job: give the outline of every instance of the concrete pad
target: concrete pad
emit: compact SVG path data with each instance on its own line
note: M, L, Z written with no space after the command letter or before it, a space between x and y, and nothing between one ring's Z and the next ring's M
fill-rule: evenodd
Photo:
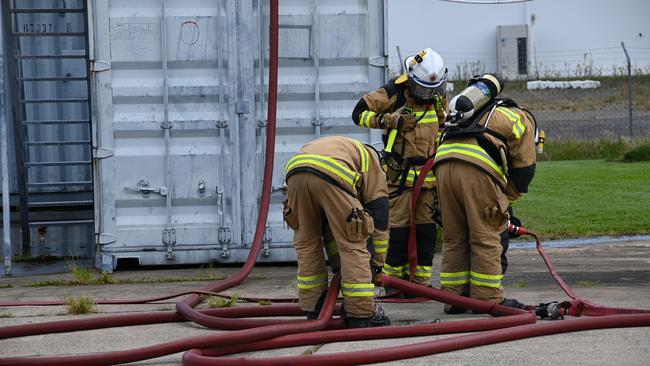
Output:
M507 365L516 364L539 365L557 364L594 365L647 365L650 358L650 327L642 328L599 330L526 339L414 359L388 362L384 365L402 365L406 362L413 365ZM579 295L596 303L611 306L650 308L650 241L591 245L574 248L556 248L547 250L556 269ZM0 340L0 357L95 353L129 349L196 336L222 332L203 328L190 322L115 328ZM12 288L0 288L0 300L36 300L57 299L91 293L95 298L142 298L207 287L210 281L167 282L156 284L129 284L94 286L40 287L23 287L35 281L65 278L72 279L71 274L30 276L19 278L0 278L0 284L12 284ZM509 251L510 267L504 282L508 296L530 304L568 299L548 273L539 255L533 249L518 249ZM99 314L80 316L60 315L66 312L65 306L43 307L0 307L0 326L86 317L96 317L109 314L173 309L176 298L157 303L142 305L98 305ZM264 267L255 267L251 277L240 286L225 292L252 297L295 297L295 267ZM450 336L430 336L413 338L339 343L274 350L233 356L266 357L314 352L320 354L383 348L442 338ZM464 314L459 316L444 315L441 304L434 302L407 304L384 303L384 308L394 324L410 324L416 322L430 322L437 318L444 322L489 317L485 315ZM194 268L146 269L118 272L114 277L134 280L146 278L196 278L203 269ZM182 353L137 362L132 365L181 365ZM239 270L235 267L215 268L216 275L230 276ZM440 254L435 257L434 269L439 268ZM436 285L439 279L435 275L432 281ZM260 306L240 303L236 306Z

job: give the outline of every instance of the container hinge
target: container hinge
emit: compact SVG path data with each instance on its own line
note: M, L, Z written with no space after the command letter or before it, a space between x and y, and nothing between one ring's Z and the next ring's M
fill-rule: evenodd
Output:
M311 125L314 126L322 126L324 124L324 120L320 119L315 119L311 121Z
M215 128L220 129L224 129L229 127L229 124L227 120L217 120L219 121L215 121Z
M263 244L262 255L265 257L269 257L271 254L270 244L272 241L272 230L271 226L266 226L265 229L263 239Z
M176 230L171 228L162 230L162 241L166 248L166 252L165 256L167 260L172 260L175 258L175 254L173 251L173 247L176 243Z
M376 55L378 56L369 57L368 61L368 65L376 67L381 67L383 68L388 66L387 57L388 56L380 55Z
M260 119L262 120L258 120L258 127L263 127L261 128L267 127L268 123L268 120L266 119Z
M137 187L124 187L124 190L129 191L141 192L144 198L149 198L150 193L157 193L162 196L166 196L168 192L165 186L156 187L158 188L150 187L149 181L142 179L138 182Z
M93 158L97 160L106 158L111 157L114 155L114 151L110 149L102 147L98 147L93 149Z
M113 243L117 241L117 239L116 235L109 233L99 233L97 236L97 244L100 245L105 245Z
M161 122L160 127L163 129L169 129L173 128L173 123L170 121L163 121L165 122Z
M225 258L229 257L229 251L228 244L231 243L231 228L229 227L219 227L218 230L218 240L221 245L222 245L220 257Z
M106 71L111 69L111 63L107 61L95 60L91 62L91 72L95 72L94 73Z

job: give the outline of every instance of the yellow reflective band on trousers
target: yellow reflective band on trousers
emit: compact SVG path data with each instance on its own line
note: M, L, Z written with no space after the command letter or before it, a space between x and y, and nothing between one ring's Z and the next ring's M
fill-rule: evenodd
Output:
M314 276L297 276L298 284L298 289L310 289L319 287L323 287L327 285L327 274L321 274Z
M373 240L374 249L376 253L386 253L388 248L388 240Z
M417 265L416 267L416 271L415 276L423 278L430 278L432 275L432 266L427 266Z
M404 271L405 265L397 266L392 266L390 265L385 263L382 270L382 273L394 277L402 277Z
M483 274L478 272L470 271L470 283L477 286L496 288L499 288L501 285L501 281L504 276L502 274L496 275Z
M420 171L416 170L410 169L406 178L407 183L408 182L415 182L417 177L420 175ZM436 179L433 170L430 170L425 178L425 183L435 183Z
M428 110L426 111L414 112L415 117L419 124L436 123L438 122L438 118L437 114L435 110Z
M356 144L360 154L361 162L361 173L364 173L368 171L369 167L369 160L368 151L363 143L357 140L354 140L355 144Z
M370 128L370 123L372 119L376 114L375 112L369 110L362 112L362 113L360 117L359 124L360 126Z
M504 174L502 168L498 165L496 163L484 149L477 145L461 143L445 143L440 147L436 153L436 157L438 158L448 154L455 153L467 156L481 161L487 164L497 172L504 182L508 182Z
M460 285L469 283L469 271L465 271L461 272L440 272L440 285Z
M495 109L505 116L511 121L513 122L513 126L512 130L517 140L521 137L525 131L525 127L521 120L521 116L519 114L512 111L507 108L503 107L499 107Z
M351 283L341 282L341 291L343 296L354 297L375 297L374 288L374 283Z
M360 176L348 168L343 164L330 157L314 154L298 154L290 159L287 163L285 170L287 173L296 166L301 165L314 165L324 169L338 176L350 185L352 192L356 192L356 186Z
M331 241L325 244L325 249L327 256L331 258L332 257L336 256L339 254L337 248L336 243L335 241Z

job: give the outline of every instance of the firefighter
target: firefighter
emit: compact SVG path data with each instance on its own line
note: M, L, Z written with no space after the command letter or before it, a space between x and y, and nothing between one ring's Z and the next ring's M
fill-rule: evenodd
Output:
M374 277L379 276L388 246L388 190L384 173L380 164L379 153L372 147L352 138L336 136L318 138L306 144L286 163L287 199L284 204L284 218L289 227L294 230L294 245L297 253L298 269L297 277L300 307L307 312L308 319L316 319L324 301L328 280L325 257L323 249L327 252L333 271L341 270L341 289L347 325L352 328L389 325L390 321L379 305L374 302Z
M467 88L450 102L449 122L443 132L434 164L443 230L443 253L440 280L442 290L513 307L524 307L517 300L505 298L501 282L505 269L501 262L502 251L501 236L506 230L509 219L509 205L527 192L535 171L536 159L535 141L536 125L531 113L521 108L512 100L500 100L495 98L503 89L503 81L495 74L487 74L471 80ZM445 305L444 312L454 314L463 313L465 309Z
M354 123L362 127L383 130L384 151L382 153L382 161L388 182L390 201L390 235L388 253L382 273L399 278L409 278L408 251L407 247L410 226L413 220L416 224L417 266L413 282L420 284L428 284L432 274L432 264L437 230L433 218L435 178L432 171L427 175L416 205L416 216L411 218L412 189L420 173L421 167L434 156L439 128L439 123L444 123L447 104L446 93L447 69L440 55L428 47L415 55L406 58L404 62L406 72L382 87L363 96L355 106L352 116Z

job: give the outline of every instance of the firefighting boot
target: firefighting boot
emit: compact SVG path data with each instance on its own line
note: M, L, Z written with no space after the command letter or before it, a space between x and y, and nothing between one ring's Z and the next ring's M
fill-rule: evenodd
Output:
M383 308L379 305L375 303L374 311L375 309L374 315L368 318L346 317L347 327L350 328L355 328L376 327L387 326L391 324L390 320L385 314Z
M504 300L499 303L500 305L514 308L523 309L527 309L527 306L524 304L515 299L504 298Z
M321 294L319 298L315 307L315 310L306 312L307 318L309 320L316 320L318 317L323 306L325 299L327 295L327 290L324 290Z
M444 304L444 308L443 309L446 314L454 315L466 313L467 309L461 307L453 306L448 304Z

